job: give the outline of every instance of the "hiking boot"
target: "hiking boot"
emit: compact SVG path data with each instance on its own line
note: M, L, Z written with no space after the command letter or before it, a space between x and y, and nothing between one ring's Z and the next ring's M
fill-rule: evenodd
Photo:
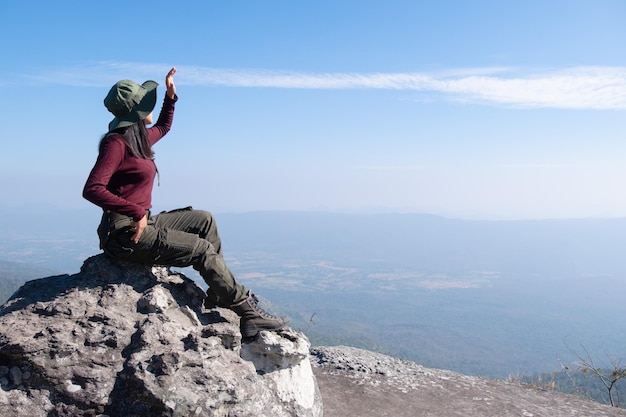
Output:
M229 307L240 316L240 329L243 338L255 337L260 330L278 330L283 328L289 324L289 319L284 317L277 317L270 314L265 311L259 306L257 297L248 291L248 296L244 301Z

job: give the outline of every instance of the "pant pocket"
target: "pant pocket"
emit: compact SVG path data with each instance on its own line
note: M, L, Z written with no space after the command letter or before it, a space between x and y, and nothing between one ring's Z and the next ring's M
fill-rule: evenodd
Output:
M157 236L154 249L156 253L155 261L167 265L181 267L190 266L198 255L206 251L205 246L210 244L206 241L200 239L197 235L180 231L173 229L164 228L158 230Z
M131 238L134 234L130 227L125 227L118 229L111 232L106 240L103 250L109 255L121 260L129 260L135 250L134 247L135 245Z

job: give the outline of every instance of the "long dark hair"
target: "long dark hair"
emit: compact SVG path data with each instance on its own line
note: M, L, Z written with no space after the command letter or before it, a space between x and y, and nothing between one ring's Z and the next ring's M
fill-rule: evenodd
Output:
M126 144L131 155L138 158L149 159L154 159L154 153L149 142L146 128L144 123L141 121L130 126L118 128L107 134L105 134L102 140L106 139L109 135L114 134L121 136Z

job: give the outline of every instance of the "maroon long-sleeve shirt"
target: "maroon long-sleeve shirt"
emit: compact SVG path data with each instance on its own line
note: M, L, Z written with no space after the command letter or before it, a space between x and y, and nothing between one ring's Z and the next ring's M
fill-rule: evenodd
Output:
M98 157L83 189L83 197L104 209L132 217L135 221L139 221L152 206L151 202L154 179L157 172L154 160L133 157L121 136L113 134L108 136L101 142ZM152 126L147 128L148 136L151 146L160 140L170 129L173 121L175 105L177 98L172 99L166 96L157 122Z

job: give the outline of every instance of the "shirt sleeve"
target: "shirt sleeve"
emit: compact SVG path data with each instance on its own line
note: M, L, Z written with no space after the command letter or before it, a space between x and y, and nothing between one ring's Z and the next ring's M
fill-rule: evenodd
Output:
M158 119L154 125L147 129L149 142L153 145L169 132L173 122L175 107L178 98L177 94L173 99L166 95L164 99L161 111Z
M101 144L99 154L95 164L87 180L83 190L83 197L98 206L106 210L110 210L117 213L130 216L136 221L140 220L146 213L146 210L140 206L112 193L107 187L113 174L114 174L124 158L126 151L126 145L119 139L112 137L103 140Z

